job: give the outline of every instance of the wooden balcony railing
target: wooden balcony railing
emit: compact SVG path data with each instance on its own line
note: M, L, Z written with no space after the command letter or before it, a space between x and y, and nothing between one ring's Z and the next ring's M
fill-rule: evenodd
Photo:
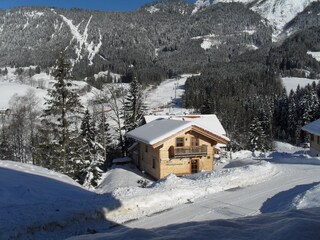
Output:
M177 147L174 148L174 157L182 157L187 156L185 157L196 156L203 156L207 155L207 147L208 146L204 145L202 146L201 146Z

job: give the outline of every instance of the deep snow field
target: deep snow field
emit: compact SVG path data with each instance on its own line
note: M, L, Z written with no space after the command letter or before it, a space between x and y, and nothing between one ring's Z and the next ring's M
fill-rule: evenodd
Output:
M0 109L4 109L9 108L10 100L15 94L20 95L25 95L28 91L32 90L39 99L39 107L42 107L45 102L45 98L47 95L47 90L52 88L54 81L54 77L43 72L36 74L31 77L25 75L19 76L15 73L16 68L7 67L8 73L7 75L0 75ZM84 93L86 94L81 94L80 98L82 103L86 105L89 99L93 98L94 96L98 94L97 90L94 88L89 92ZM80 90L84 88L88 85L85 81L72 81L73 85L73 88ZM25 67L24 69L26 72L29 68ZM34 66L30 66L30 68L35 68Z
M282 80L284 86L288 94L288 96L291 90L296 91L296 90L298 86L303 87L307 86L309 84L311 85L314 81L317 85L319 81L318 79L298 78L299 77L297 77L283 77Z
M320 159L304 155L303 149L283 143L276 143L276 151L265 154L246 151L234 153L230 159L217 163L214 172L205 172L183 177L171 175L164 179L154 182L149 180L146 188L141 187L137 180L146 178L131 164L115 166L104 176L99 187L95 190L87 190L66 176L40 167L8 161L0 161L0 239L60 239L83 234L91 234L72 238L76 239L143 239L149 238L162 239L184 239L188 238L207 239L320 239Z

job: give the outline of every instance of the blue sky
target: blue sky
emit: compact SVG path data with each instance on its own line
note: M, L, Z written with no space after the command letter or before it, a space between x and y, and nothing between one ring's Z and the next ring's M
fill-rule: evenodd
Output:
M0 8L5 9L20 6L47 6L61 8L77 8L88 9L103 10L124 11L133 10L138 8L147 3L153 2L153 0L0 0ZM191 3L195 2L195 0L185 0Z

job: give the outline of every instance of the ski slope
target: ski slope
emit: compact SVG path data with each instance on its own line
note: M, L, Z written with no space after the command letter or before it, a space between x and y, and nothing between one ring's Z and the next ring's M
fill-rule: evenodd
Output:
M170 79L165 80L158 86L154 89L151 89L145 92L145 102L149 110L149 114L163 115L168 114L183 114L190 111L181 107L182 103L182 95L184 94L185 90L184 86L187 78L194 76L193 74L184 74L176 78Z

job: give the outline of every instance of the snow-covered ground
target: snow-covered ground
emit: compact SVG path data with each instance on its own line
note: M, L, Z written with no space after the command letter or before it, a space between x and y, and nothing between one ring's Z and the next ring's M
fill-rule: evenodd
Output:
M193 202L195 198L203 197L210 194L230 189L243 187L262 182L279 173L278 172L277 168L272 164L265 162L260 162L253 165L242 167L225 169L211 173L202 173L195 175L183 177L178 177L174 175L170 175L166 178L155 183L146 188L136 188L128 187L116 189L113 193L113 196L117 199L121 199L121 207L112 211L107 213L106 217L111 220L118 223L123 223L127 221L170 209L178 205Z
M101 239L133 239L155 239L159 240L168 239L209 239L218 240L222 239L239 240L259 240L263 239L282 240L286 239L295 240L319 240L319 222L320 208L297 210L260 215L252 217L214 221L190 222L170 225L159 228L150 229L127 228L123 227L115 231L111 231L107 233L101 233L79 237L71 238L80 240L89 239L96 240Z
M5 81L7 82L0 82L0 109L5 109L9 107L9 102L11 98L12 98L14 94L21 95L25 95L29 89L34 89L34 88L28 85L16 83L17 82L11 82ZM46 96L47 92L46 90L38 89L37 90L37 95L42 101L42 105L44 102L44 96Z
M308 85L309 83L310 85L314 82L317 83L320 81L318 80L305 78L289 77L284 77L283 79L282 77L283 84L285 88L285 90L286 88L288 95L291 90L295 91L297 88L299 84L301 86L299 87L304 87Z
M52 85L54 80L53 76L47 74L42 72L40 74L36 74L31 77L27 75L23 75L19 76L15 73L16 68L11 68L7 67L8 73L7 75L0 75L0 109L5 109L9 107L9 102L12 97L16 94L21 96L26 94L30 90L34 90L35 94L40 100L39 106L41 107L45 101L45 97L47 96L47 90L52 88ZM92 88L91 92L82 91L85 94L81 94L80 98L82 103L86 106L88 100L95 96L96 89ZM73 85L73 88L80 90L86 88L88 84L84 81L72 81ZM29 68L23 68L24 71L27 72ZM31 68L35 68L32 65Z
M265 154L253 154L248 151L233 153L233 159L217 165L214 172L206 172L183 177L170 176L156 182L150 181L146 188L142 188L137 181L145 178L131 165L122 165L115 167L105 175L99 187L93 192L85 189L66 176L36 166L7 161L0 161L0 239L61 239L72 236L98 232L102 234L79 237L75 239L127 239L130 233L130 239L163 237L168 239L180 236L187 238L193 236L200 236L205 239L212 238L209 233L220 232L218 239L228 232L238 239L259 239L263 234L270 233L272 229L277 229L281 223L288 224L281 231L274 232L270 239L281 239L288 230L297 232L291 239L300 239L304 235L308 239L320 231L313 226L319 225L320 211L320 198L319 194L320 182L320 159L305 156L300 149L284 143L277 143L275 152ZM302 228L298 231L292 227L308 223L308 232ZM313 210L293 210L310 207L317 207ZM243 227L245 231L239 231L239 227ZM274 221L273 225L267 224Z

